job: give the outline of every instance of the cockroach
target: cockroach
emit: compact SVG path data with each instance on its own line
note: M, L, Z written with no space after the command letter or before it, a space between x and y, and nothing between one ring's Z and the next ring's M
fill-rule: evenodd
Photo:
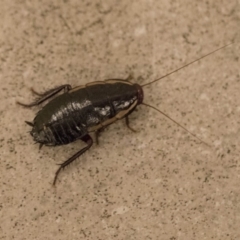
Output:
M30 133L36 143L40 143L40 149L43 145L50 146L65 145L80 139L88 145L83 148L61 164L55 174L53 185L55 185L60 171L70 164L89 149L92 147L93 140L89 133L94 132L98 144L98 135L101 130L120 119L125 118L126 126L134 131L129 125L129 115L135 110L138 105L142 104L152 108L159 112L200 141L205 143L194 134L174 120L169 116L158 109L143 102L144 96L143 87L144 87L160 80L220 50L230 45L228 44L213 51L195 60L190 62L179 68L161 77L142 85L130 82L129 79L110 79L102 81L97 81L73 88L68 84L62 85L49 90L43 93L39 93L32 89L33 93L39 96L37 100L29 104L17 103L25 107L31 107L36 106L55 96L52 100L47 103L36 115L33 122L26 121L27 124L32 127ZM56 95L63 90L65 92L60 95Z

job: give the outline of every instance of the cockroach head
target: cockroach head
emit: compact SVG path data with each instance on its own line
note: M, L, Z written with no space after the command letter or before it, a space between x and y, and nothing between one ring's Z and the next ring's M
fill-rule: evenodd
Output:
M135 88L136 86L137 92L138 104L141 104L143 102L144 96L143 90L141 86L138 84L134 84Z

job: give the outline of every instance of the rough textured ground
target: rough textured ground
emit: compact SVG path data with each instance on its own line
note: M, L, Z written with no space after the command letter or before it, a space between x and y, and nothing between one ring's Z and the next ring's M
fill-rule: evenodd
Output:
M0 106L0 220L0 239L37 240L54 239L64 240L83 239L145 239L178 240L213 239L240 239L240 167L239 163L240 141L240 72L239 51L240 2L236 0L202 1L193 0L171 1L167 0L101 1L66 1L14 1L0 0L0 81L1 85ZM125 78L132 73L136 82L143 84L234 40L235 44L144 89L146 102L158 107L211 145L211 148L203 144L153 110L142 106L130 116L131 126L139 131L132 134L120 120L102 133L99 146L95 146L61 174L56 188L51 187L57 163L64 161L85 145L80 142L61 147L38 149L28 132L31 128L24 124L24 120L31 121L38 109L24 109L16 105L16 100L28 102L33 99L29 87L43 91L57 85L68 83L74 86L109 78Z

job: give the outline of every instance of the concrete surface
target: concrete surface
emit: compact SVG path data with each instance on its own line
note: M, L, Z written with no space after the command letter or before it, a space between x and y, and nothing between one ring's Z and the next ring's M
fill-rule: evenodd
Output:
M239 59L240 1L235 0L207 1L188 0L176 1L162 0L106 1L56 1L14 1L0 0L0 78L1 84L0 193L0 239L45 239L125 239L159 239L163 240L224 239L240 239L240 167L239 163L240 141L240 67ZM30 102L34 97L29 90L30 86L41 91L66 83L75 86L107 78L125 78L130 74L134 74L134 81L143 84L234 40L235 44L212 55L144 89L146 102L161 109L212 146L204 145L155 111L140 105L130 118L131 126L139 131L132 134L120 120L102 133L99 146L94 145L91 150L60 174L56 189L51 186L57 164L65 160L85 145L80 141L66 146L51 148L44 147L40 151L29 134L30 127L25 124L24 120L31 121L39 108L25 109L16 105L16 101Z

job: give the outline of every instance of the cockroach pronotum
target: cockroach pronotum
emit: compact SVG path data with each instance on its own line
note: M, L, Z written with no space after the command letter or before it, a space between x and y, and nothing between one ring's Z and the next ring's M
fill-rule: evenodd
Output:
M142 88L160 80L220 50L230 45L228 44L213 51L157 79L142 85L130 82L129 79L108 79L108 80L92 82L85 85L73 88L68 84L62 85L49 90L43 93L39 93L32 89L33 93L39 96L37 100L29 104L17 103L25 107L32 107L40 104L53 97L61 91L64 90L63 94L57 96L47 103L37 114L32 122L26 121L27 124L32 127L31 134L35 142L40 143L40 148L44 145L51 146L64 145L80 139L88 145L83 148L61 164L55 174L53 185L55 184L60 171L75 160L90 148L93 143L93 138L88 134L95 131L97 144L99 132L109 125L120 119L125 118L127 127L134 131L129 125L129 121L128 117L136 108L140 104L153 108L175 123L190 134L202 142L205 143L195 135L160 110L143 102L144 94Z

